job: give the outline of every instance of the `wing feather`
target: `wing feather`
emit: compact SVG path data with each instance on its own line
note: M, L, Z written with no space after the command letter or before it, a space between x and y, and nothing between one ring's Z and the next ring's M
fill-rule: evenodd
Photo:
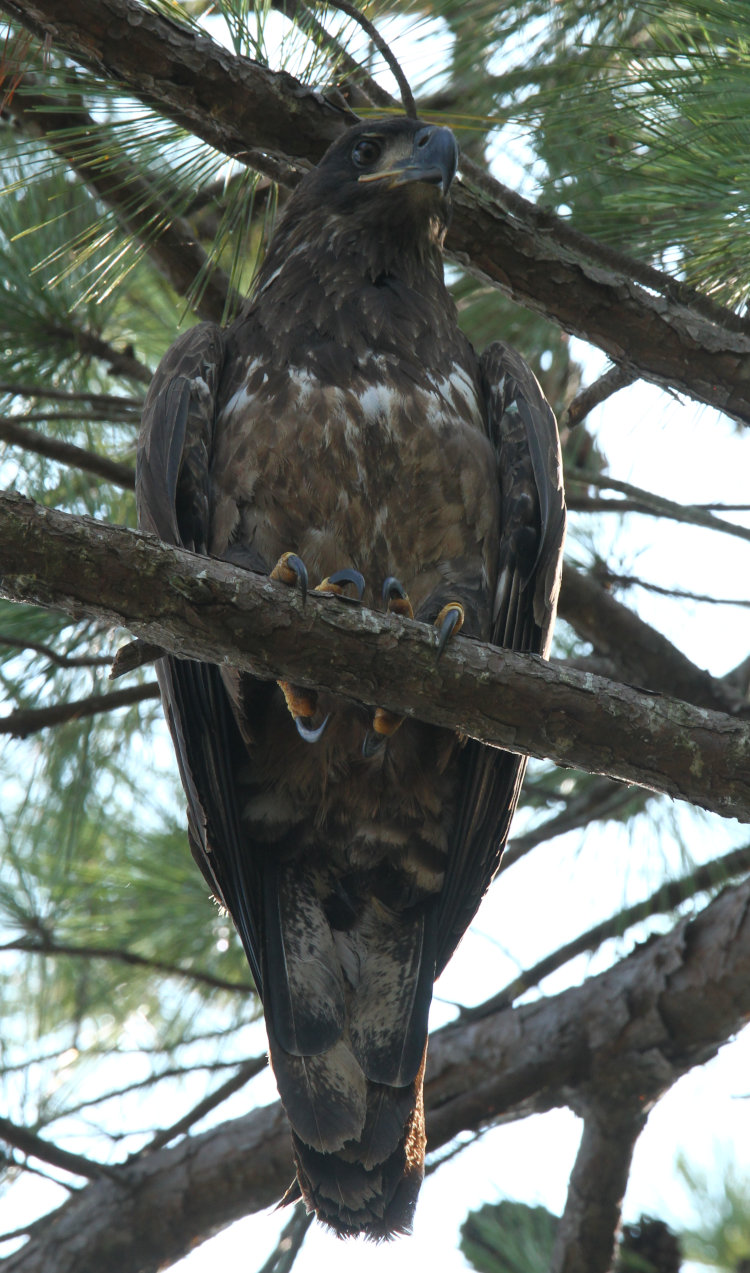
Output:
M504 648L547 655L557 606L566 520L559 441L555 419L537 381L522 356L499 341L487 348L479 363L487 413L488 433L496 451L501 492L501 513L498 571L491 640ZM438 973L446 966L498 868L526 769L526 758L469 741L464 750L461 810L440 898L437 964Z

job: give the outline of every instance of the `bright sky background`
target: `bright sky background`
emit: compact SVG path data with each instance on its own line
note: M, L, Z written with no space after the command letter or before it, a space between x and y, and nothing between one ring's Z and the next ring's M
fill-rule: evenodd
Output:
M452 1015L444 1001L481 1001L514 975L598 919L649 893L665 861L677 873L682 862L671 819L683 833L697 863L750 840L744 827L664 802L656 827L644 815L632 831L595 826L539 847L493 887L470 932L437 987L433 1026ZM561 1110L487 1133L424 1183L413 1236L384 1247L340 1242L313 1225L294 1268L300 1273L312 1273L325 1265L326 1273L409 1273L424 1266L454 1273L467 1267L457 1248L459 1226L471 1208L506 1197L561 1210L581 1128L571 1112ZM639 384L621 392L588 420L608 458L610 474L681 502L740 502L748 500L747 447L730 421L692 403L682 404L652 387ZM683 1151L692 1165L710 1169L728 1153L746 1163L750 1132L750 1032L746 1032L708 1065L689 1074L656 1107L637 1147L623 1216L632 1221L645 1211L678 1226L695 1220L674 1169L676 1155ZM736 539L631 514L625 523L611 514L601 519L598 541L606 559L660 584L726 596L746 596L750 545ZM700 665L721 676L745 657L750 649L750 610L671 602L637 590L626 600ZM272 1211L238 1222L173 1267L181 1273L213 1273L218 1268L255 1273L273 1248L287 1214ZM0 1232L62 1200L62 1191L29 1177L0 1201ZM633 947L633 935L588 959L581 958L542 985L547 994L602 968ZM219 1121L276 1098L272 1077L266 1073L219 1110ZM591 382L605 366L604 356L577 341L573 347ZM498 176L512 185L520 170L498 143ZM160 1109L158 1121L166 1125L192 1104L185 1089L174 1109ZM414 80L426 55L424 44L404 66ZM263 1048L259 1029L248 1043L248 1056Z

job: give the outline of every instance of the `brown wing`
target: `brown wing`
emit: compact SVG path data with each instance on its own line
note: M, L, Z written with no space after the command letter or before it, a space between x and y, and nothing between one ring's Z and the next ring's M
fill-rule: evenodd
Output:
M166 717L173 739L188 804L188 834L193 855L216 898L234 915L259 991L261 987L261 964L257 909L258 885L251 857L243 851L237 795L237 770L245 761L244 744L218 667L166 657L158 662L157 671ZM158 535L163 541L204 554L208 547L210 506L210 469L216 417L216 397L225 359L225 337L216 325L205 323L184 334L167 352L154 377L145 402L137 463L136 496L140 528Z
M499 341L485 350L480 362L490 437L498 457L501 504L498 575L493 612L492 642L505 648L548 655L558 596L566 522L559 441L555 418L531 370L519 354ZM465 748L461 813L440 899L437 974L443 970L472 919L499 865L526 767L526 759L470 741Z

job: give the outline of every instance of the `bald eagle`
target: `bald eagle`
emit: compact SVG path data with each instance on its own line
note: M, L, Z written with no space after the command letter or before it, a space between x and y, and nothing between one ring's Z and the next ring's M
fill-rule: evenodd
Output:
M455 306L444 284L442 254L459 151L451 131L406 117L358 124L337 140L288 201L250 298L228 330L205 322L174 343L154 376L143 414L137 481L140 526L163 540L302 587L356 588L364 604L439 626L441 645L455 633L546 656L556 608L565 520L556 421L533 374L520 355L498 342L478 356L458 327ZM291 1128L297 1179L291 1191L340 1235L392 1236L410 1229L424 1168L423 1080L432 985L449 960L499 865L524 772L524 759L392 713L210 665L164 658L158 673L185 792L191 849L215 896L234 920L263 1003L273 1070Z

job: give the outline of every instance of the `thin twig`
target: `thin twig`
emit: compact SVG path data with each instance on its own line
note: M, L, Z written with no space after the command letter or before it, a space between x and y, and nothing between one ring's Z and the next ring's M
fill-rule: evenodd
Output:
M251 982L233 982L210 973L183 967L141 955L135 952L115 947L102 947L94 945L77 945L62 943L44 935L43 937L26 937L13 940L0 946L0 954L11 951L48 956L63 956L87 960L100 959L158 971L170 976L178 976L217 989L245 995L255 992Z
M409 83L398 61L387 43L370 20L365 17L357 7L348 0L330 0L331 5L354 19L371 39L385 60L398 84L405 113L409 117L414 119L418 118L416 104Z
M27 650L42 654L54 665L63 668L100 667L107 667L111 662L111 658L107 656L71 656L61 655L48 645L19 638L0 632L0 645L18 649L22 651Z
M19 384L7 382L0 382L0 392L27 398L40 398L58 401L83 402L88 403L92 409L105 411L110 410L117 412L121 409L137 416L142 409L144 400L125 396L62 390L39 385Z
M696 505L683 505L628 483L615 479L604 474L595 474L571 465L566 472L566 477L570 480L587 485L616 491L635 500L654 516L661 516L683 523L696 525L735 536L750 541L750 528L727 522L715 516Z
M622 575L606 570L593 572L606 585L610 584L626 588L634 586L667 597L717 605L736 606L750 608L750 600L743 598L724 598L701 594L673 587L669 588L635 576Z
M505 851L501 865L501 874L540 844L567 833L588 826L594 821L609 820L622 814L623 810L637 804L642 807L653 796L641 788L634 788L607 778L593 778L586 785L586 790L577 797L569 801L565 809L544 821L536 828L512 838Z
M84 471L104 479L121 488L129 490L135 487L135 470L130 466L96 454L78 446L20 426L13 418L0 419L0 439L13 446L17 446L55 461Z
M264 1054L242 1064L234 1075L229 1078L214 1092L208 1095L188 1112L169 1127L160 1131L139 1151L139 1155L153 1152L163 1147L179 1136L184 1134L199 1121L265 1069L268 1063L268 1057Z
M0 1138L23 1153L79 1176L94 1180L99 1179L103 1176L117 1177L116 1169L62 1149L26 1128L17 1125L6 1118L0 1118Z
M579 424L593 409L622 388L632 383L636 378L635 373L616 363L589 386L581 390L561 414L559 422L560 428L572 428Z
M56 704L46 708L21 710L15 711L0 719L0 734L6 734L22 739L42 729L128 706L159 697L159 689L155 681L103 694L93 695L72 702Z
M258 1273L289 1273L300 1250L307 1232L314 1217L312 1212L308 1214L305 1210L304 1205L300 1202L294 1208L290 1218L281 1233L276 1247Z

